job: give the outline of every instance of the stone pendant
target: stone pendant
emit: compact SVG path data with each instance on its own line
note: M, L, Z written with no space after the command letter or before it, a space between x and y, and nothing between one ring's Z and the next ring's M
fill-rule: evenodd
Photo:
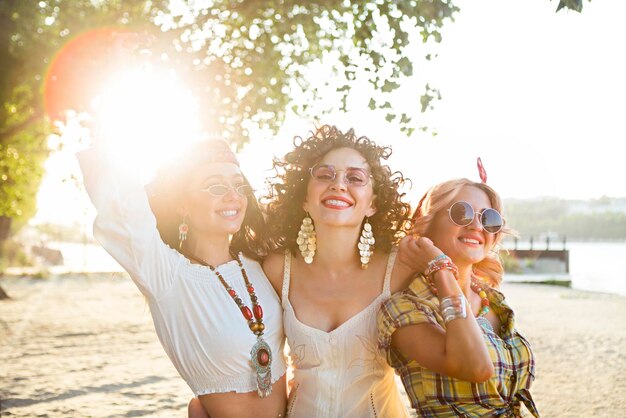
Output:
M270 395L272 391L271 371L272 355L270 347L263 339L261 336L258 336L257 341L250 352L251 356L251 360L256 372L257 378L257 391L260 398L264 398Z

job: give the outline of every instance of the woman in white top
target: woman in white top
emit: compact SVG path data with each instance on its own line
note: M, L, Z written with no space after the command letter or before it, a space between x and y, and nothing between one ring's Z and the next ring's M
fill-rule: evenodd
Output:
M278 417L284 414L286 400L285 363L282 355L284 340L280 300L257 262L264 253L263 236L264 221L251 188L241 171L234 155L226 143L221 141L208 141L194 146L172 165L163 168L148 187L148 194L141 186L126 179L108 163L113 158L97 148L78 154L86 188L98 212L93 234L106 250L124 267L147 300L159 340L175 367L197 397L190 405L190 413L207 411L211 417Z
M409 205L402 202L398 187L405 181L400 173L393 173L380 162L391 154L388 148L378 146L364 137L357 137L351 129L344 134L335 127L323 126L306 139L296 138L295 149L282 160L274 160L278 180L273 183L268 208L268 235L277 252L267 257L263 267L274 287L282 296L285 329L295 376L289 383L290 392L286 415L292 417L401 417L408 416L394 380L394 373L377 347L376 313L382 303L395 291L405 288L410 281L410 271L394 263L395 253L392 249L399 239L396 233L409 212Z

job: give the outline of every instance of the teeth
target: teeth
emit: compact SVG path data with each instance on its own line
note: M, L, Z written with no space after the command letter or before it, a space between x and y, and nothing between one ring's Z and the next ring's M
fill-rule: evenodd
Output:
M220 212L221 215L227 217L235 216L238 212L237 210L227 210L229 211L224 211Z
M349 205L347 202L339 200L331 199L327 200L324 202L329 205L338 206L348 207Z
M475 240L476 239L465 238L461 238L461 241L464 242L474 244L479 244L479 241Z

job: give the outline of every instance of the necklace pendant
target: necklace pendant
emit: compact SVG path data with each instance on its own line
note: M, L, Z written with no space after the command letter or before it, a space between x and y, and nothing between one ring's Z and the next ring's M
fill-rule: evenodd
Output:
M261 336L258 336L257 341L252 348L250 353L251 355L251 360L256 372L257 380L257 391L260 398L264 398L270 395L272 391L271 372L272 355L270 347L263 339Z

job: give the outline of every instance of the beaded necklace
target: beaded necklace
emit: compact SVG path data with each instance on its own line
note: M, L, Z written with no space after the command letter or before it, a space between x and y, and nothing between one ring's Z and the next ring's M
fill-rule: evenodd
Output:
M481 299L481 307L476 317L480 317L487 314L490 309L490 303L487 297L486 293L483 289L481 284L479 283L477 278L472 274L470 286L471 290L478 294Z
M265 329L263 322L263 311L261 306L258 301L254 288L250 282L246 271L239 256L240 255L232 255L239 267L252 303L252 309L245 305L234 289L227 283L220 272L213 266L201 259L191 256L191 258L205 266L209 267L215 275L239 308L250 329L257 337L257 341L253 346L250 353L252 363L255 369L257 378L257 392L260 398L264 398L270 395L272 391L271 380L271 371L272 355L271 348L262 337Z

